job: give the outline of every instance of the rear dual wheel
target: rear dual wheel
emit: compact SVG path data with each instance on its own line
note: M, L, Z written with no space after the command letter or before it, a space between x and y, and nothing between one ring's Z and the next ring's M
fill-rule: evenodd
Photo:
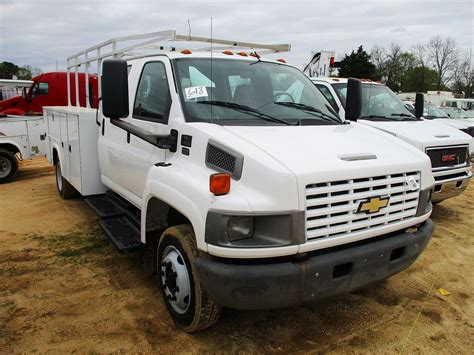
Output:
M9 182L13 180L17 174L18 170L18 162L14 154L9 151L4 149L0 149L0 184Z
M72 185L63 177L62 172L60 160L58 159L55 166L56 170L56 181L57 189L59 194L63 199L67 199L75 196L76 195L76 191Z
M216 323L220 314L220 309L202 288L195 266L195 259L200 253L195 244L195 236L191 225L178 225L166 229L162 235L158 244L156 255L158 277L160 283L165 304L176 325L187 332L196 332L209 327Z

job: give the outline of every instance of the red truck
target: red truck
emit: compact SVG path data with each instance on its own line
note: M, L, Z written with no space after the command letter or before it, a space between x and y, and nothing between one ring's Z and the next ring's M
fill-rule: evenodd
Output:
M42 74L33 78L33 83L30 88L24 88L22 95L4 100L0 102L0 114L11 115L32 115L43 114L43 106L67 106L67 72L51 72ZM98 80L96 75L89 74L89 105L95 109L98 104ZM79 89L79 100L80 106L86 107L86 102L85 81L86 77L84 73L78 73ZM75 106L76 95L75 74L70 72L71 104Z

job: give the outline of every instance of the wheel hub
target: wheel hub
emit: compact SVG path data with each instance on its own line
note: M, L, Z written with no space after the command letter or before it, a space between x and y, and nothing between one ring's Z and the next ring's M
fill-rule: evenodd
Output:
M160 277L162 286L164 289L165 296L173 309L179 314L183 314L188 310L190 302L191 292L190 277L183 258L179 250L173 246L167 246L164 251L161 258L162 262L160 266Z
M3 157L0 157L0 178L2 178L7 176L10 174L12 166L11 167L11 163L7 158Z

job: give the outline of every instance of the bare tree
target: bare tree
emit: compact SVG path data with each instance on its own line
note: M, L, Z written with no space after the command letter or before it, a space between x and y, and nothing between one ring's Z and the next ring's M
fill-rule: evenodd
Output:
M411 51L417 60L418 65L425 67L427 66L428 59L427 46L426 44L418 43L412 47Z
M463 59L458 61L455 66L452 73L451 87L454 92L459 94L463 94L465 97L469 97L472 93L473 73L471 66L471 52L466 51Z
M436 36L431 38L427 45L428 58L433 65L438 75L437 87L439 91L452 77L452 73L457 64L458 58L458 51L455 40L449 37L442 38L441 36Z
M378 45L374 45L371 50L370 52L370 56L372 61L376 66L377 69L382 69L384 65L386 57L385 51L384 47Z
M388 47L386 51L386 58L385 62L386 70L386 84L391 87L395 87L396 83L396 78L399 70L400 58L402 54L402 49L400 45L396 43L392 42Z

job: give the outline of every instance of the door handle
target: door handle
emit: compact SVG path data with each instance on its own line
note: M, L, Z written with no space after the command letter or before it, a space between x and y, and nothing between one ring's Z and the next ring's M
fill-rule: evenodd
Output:
M69 145L69 149L68 147L69 152L71 152L71 145Z

